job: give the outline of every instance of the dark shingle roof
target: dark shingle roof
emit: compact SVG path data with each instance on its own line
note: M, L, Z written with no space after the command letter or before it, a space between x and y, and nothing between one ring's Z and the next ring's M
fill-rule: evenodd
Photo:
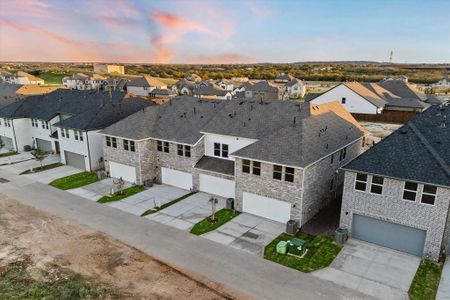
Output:
M193 94L195 95L212 96L225 96L229 92L220 87L216 85L211 85L209 86L202 86L193 90Z
M49 120L59 114L71 115L71 117L60 122L54 126L64 126L83 130L87 130L103 128L145 107L153 104L152 102L133 98L124 99L125 93L113 92L85 91L60 89L50 93L42 95L30 96L22 100L13 103L4 108L0 109L0 117L19 118L34 118L38 119Z
M267 92L278 92L278 88L274 86L273 86L267 81L264 80L251 84L246 85L246 91L250 91Z
M195 168L213 172L234 176L234 161L230 160L216 158L214 157L204 156L196 163Z
M420 100L423 101L427 100L427 96L416 89L409 84L400 80L385 80L379 83L379 85L385 89L389 91L395 95L402 98L415 98Z
M447 120L445 128L441 126L445 116L450 121L450 107L446 107L442 112L439 107L435 106L428 109L417 117L403 126L363 154L344 167L344 169L413 181L421 182L445 186L450 186L450 157L449 153L450 145L450 127Z

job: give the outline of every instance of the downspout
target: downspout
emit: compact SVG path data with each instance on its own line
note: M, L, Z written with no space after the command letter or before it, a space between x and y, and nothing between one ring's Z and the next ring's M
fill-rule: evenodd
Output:
M14 119L9 120L11 121L12 125L14 139L16 147L16 152L19 152L19 149L16 137L14 125Z
M89 142L88 131L86 131L86 139L87 145L88 155L89 167L89 171L92 172L92 167L91 158L90 151Z

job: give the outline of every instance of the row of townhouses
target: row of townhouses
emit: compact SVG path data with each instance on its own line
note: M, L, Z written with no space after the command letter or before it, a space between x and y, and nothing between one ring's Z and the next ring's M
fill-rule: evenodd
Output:
M124 93L111 93L92 91L66 90L60 89L44 95L31 96L16 101L0 109L0 136L7 150L21 152L30 148L39 148L47 152L59 154L63 163L88 171L93 171L103 168L103 138L98 131L153 103L142 99L126 98Z
M44 84L44 80L35 76L30 74L23 71L19 71L14 73L12 73L5 71L0 71L0 81L3 82L11 84Z
M123 178L128 181L142 184L148 181L167 184L190 190L197 190L225 197L234 198L237 209L284 223L292 219L304 224L335 196L344 179L336 173L338 169L361 153L364 141L365 132L348 112L337 102L321 105L314 105L292 101L268 101L241 99L225 101L210 101L182 95L161 106L150 106L100 131L104 138L104 153L105 167L111 176Z

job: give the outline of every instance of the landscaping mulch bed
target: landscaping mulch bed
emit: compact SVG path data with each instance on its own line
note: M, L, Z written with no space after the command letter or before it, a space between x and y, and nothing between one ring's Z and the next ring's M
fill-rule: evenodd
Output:
M141 185L137 185L124 189L123 189L121 193L114 193L113 195L109 196L105 196L99 199L97 202L102 203L106 203L110 202L119 201L123 199L143 191L146 189Z

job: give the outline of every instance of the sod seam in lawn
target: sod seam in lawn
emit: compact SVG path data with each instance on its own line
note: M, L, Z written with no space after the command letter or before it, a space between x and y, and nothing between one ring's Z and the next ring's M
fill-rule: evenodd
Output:
M52 186L60 189L65 190L81 187L98 181L99 180L96 174L94 173L86 172L83 172L79 173L64 177L57 179L48 184Z
M50 164L34 168L32 172L31 169L25 171L19 174L20 175L31 174L40 172L48 170L59 167L65 165L61 163L52 163L54 164Z
M437 263L427 260L422 260L416 273L408 292L411 300L418 300L435 299L439 285L442 271L443 267L443 263Z
M216 212L215 216L217 221L214 223L212 223L208 220L210 220L211 216L209 216L198 223L194 225L190 232L196 235L200 235L214 230L231 220L240 214L240 212L233 210L224 208Z
M288 267L304 272L310 272L329 266L331 263L339 253L342 247L338 245L334 242L332 237L324 236L314 236L301 232L299 232L294 236L284 233L281 234L268 245L265 247L264 254L264 258ZM285 241L290 240L295 237L302 239L306 242L305 246L308 252L306 254L303 258L299 258L288 255L278 254L276 251L276 246L279 241Z
M155 213L158 211L170 206L196 193L197 192L191 192L189 193L184 195L171 201L164 204L159 207L153 208L150 209L141 214L142 217Z
M137 185L124 189L123 189L121 194L117 193L112 194L114 195L109 196L105 196L99 199L97 202L102 203L106 203L110 202L119 201L123 199L143 191L146 189L141 185Z

